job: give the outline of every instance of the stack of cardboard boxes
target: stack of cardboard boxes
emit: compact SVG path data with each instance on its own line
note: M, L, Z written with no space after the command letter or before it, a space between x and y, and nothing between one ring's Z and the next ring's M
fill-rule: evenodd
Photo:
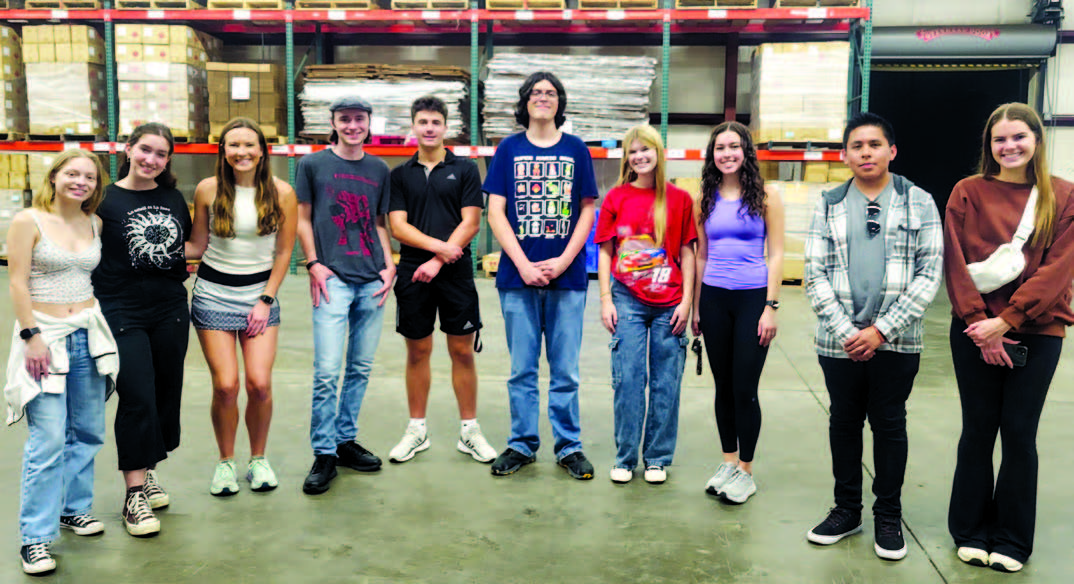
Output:
M27 169L27 156L24 154L18 154L0 153L0 189L13 189L24 190L28 188Z
M11 154L0 154L0 254L6 257L7 253L6 245L8 228L12 219L17 212L29 204L29 193L26 189L27 175L27 155Z
M23 57L25 61L30 134L103 136L106 131L106 85L104 69L104 47L102 38L95 28L84 25L43 25L23 27Z
M12 219L16 213L27 205L28 201L26 198L27 192L21 189L0 189L0 254L6 258L8 252L7 245L7 238L8 232Z
M751 128L755 142L840 142L847 109L847 83L849 64L849 42L825 42L821 43L796 43L762 44L754 52L751 95Z
M219 40L185 26L162 25L121 24L116 26L116 46L117 76L119 83L119 136L127 136L139 125L149 122L159 122L169 127L175 137L191 141L203 141L208 135L208 102L206 64L212 56L218 55L221 48Z
M28 129L25 71L20 40L14 30L5 26L0 26L0 134L8 134L8 139L12 138L11 133L25 134Z
M231 63L213 62L208 64L210 135L218 140L221 136L221 131L228 121L236 117L246 117L258 122L267 140L286 135L286 104L282 96L286 95L283 67L277 64L253 63Z

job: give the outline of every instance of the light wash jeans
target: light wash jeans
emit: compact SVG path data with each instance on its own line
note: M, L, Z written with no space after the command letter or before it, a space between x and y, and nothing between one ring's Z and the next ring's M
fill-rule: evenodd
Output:
M639 441L645 466L665 467L672 463L677 437L680 392L688 341L685 335L673 335L670 320L676 307L657 307L646 305L635 298L624 285L613 281L612 298L619 320L610 342L616 455L615 467L634 469L638 462ZM646 404L646 384L649 388Z
M539 447L539 403L538 374L542 335L545 341L550 374L548 394L548 414L554 438L554 451L557 461L583 448L580 440L579 387L579 354L581 349L583 316L586 299L586 290L549 290L537 288L503 289L499 291L511 364L510 378L507 383L511 414L511 436L507 446L526 456L534 456Z
M358 433L357 420L368 382L382 327L384 311L372 294L382 286L380 279L360 285L350 284L331 276L326 283L330 302L323 302L312 310L314 345L314 372L310 437L313 453L335 455L338 444L354 440ZM337 393L340 368L344 365L344 347L346 347L346 361L342 387Z
M24 449L19 526L23 545L49 542L59 537L59 517L89 513L93 503L94 459L103 444L106 432L105 421L106 384L89 353L87 332L80 328L65 339L69 362L65 392L61 394L41 393L28 403L25 410L29 433Z

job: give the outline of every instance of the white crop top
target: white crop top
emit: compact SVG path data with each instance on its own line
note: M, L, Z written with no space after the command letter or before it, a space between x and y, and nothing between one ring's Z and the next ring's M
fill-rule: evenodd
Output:
M220 237L210 232L208 245L203 257L203 261L221 273L237 275L249 275L271 270L274 262L276 249L276 233L258 235L258 215L255 200L256 188L236 186L233 215L235 236L231 238ZM209 214L210 226L213 220L211 204Z
M32 302L64 304L83 302L94 297L91 281L91 273L101 260L101 241L95 221L91 221L93 240L90 246L81 252L72 252L57 245L48 238L35 212L30 213L41 237L32 250L30 276L27 284Z

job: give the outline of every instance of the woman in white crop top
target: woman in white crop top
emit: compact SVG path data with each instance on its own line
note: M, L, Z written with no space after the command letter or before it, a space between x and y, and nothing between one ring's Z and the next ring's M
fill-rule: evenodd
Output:
M245 118L235 118L221 132L215 175L202 181L196 189L193 229L187 257L202 257L193 291L191 317L211 373L213 385L211 416L220 455L210 486L210 494L229 497L239 490L233 451L239 418L238 406L239 376L236 341L243 352L247 397L246 417L251 451L246 477L255 492L276 489L277 479L264 455L272 412L271 373L276 351L281 310L275 296L288 270L297 227L297 198L291 186L270 174L267 143L257 123Z
M92 516L94 460L105 438L106 377L114 381L118 368L115 343L93 294L89 275L101 258L100 221L94 214L103 197L104 170L96 156L82 150L68 150L56 157L45 184L34 196L32 207L15 215L8 233L10 291L16 319L11 346L5 391L8 407L8 425L26 416L29 428L24 454L19 521L22 565L27 574L42 574L57 568L48 546L65 526L81 536L103 532L104 525Z

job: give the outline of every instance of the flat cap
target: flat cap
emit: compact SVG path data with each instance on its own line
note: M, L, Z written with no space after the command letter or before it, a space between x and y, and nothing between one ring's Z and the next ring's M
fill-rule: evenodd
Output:
M364 99L356 95L351 95L338 98L332 102L329 108L330 112L335 112L341 110L360 110L372 114L372 107L370 103Z

